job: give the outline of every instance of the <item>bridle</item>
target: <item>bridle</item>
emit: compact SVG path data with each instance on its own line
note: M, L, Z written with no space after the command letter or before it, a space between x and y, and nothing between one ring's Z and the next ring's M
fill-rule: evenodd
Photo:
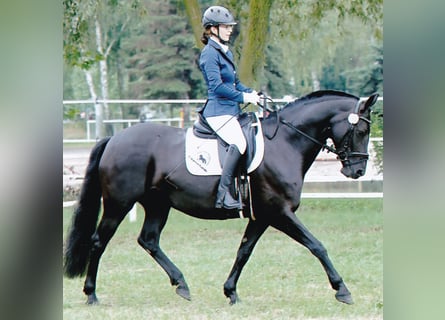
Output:
M359 98L355 109L353 114L352 112L348 117L349 126L348 130L345 135L342 139L340 143L340 148L334 152L339 160L347 166L351 166L361 162L369 160L369 154L367 153L352 151L352 143L355 127L361 119L369 124L371 124L370 120L360 115L359 114L359 108L361 101ZM352 162L350 161L350 157L359 158L359 160Z
M327 150L337 155L337 159L338 159L346 166L351 166L361 162L369 159L369 153L357 152L352 150L352 143L354 131L359 121L362 120L370 124L371 124L371 121L363 116L359 115L359 111L360 105L363 100L359 99L356 105L353 113L349 114L347 121L349 122L349 126L348 130L343 137L340 142L340 146L337 150L333 145L330 146L310 136L289 122L285 120L280 118L279 121L296 132L310 140L317 145L321 146L322 150ZM350 158L360 158L356 162L351 162Z

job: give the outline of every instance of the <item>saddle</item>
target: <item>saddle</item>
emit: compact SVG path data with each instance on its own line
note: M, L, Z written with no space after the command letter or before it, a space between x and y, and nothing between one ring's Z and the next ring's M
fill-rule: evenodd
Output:
M229 145L219 137L209 125L202 114L198 111L198 117L192 128L187 129L185 154L187 170L194 175L206 176L211 175L221 175L223 165ZM262 161L264 153L264 142L261 124L257 116L254 112L242 113L238 118L240 124L247 143L247 148L239 163L237 173L235 194L242 200L249 216L254 217L251 213L250 192L250 178L248 174L255 170ZM239 216L243 216L242 211Z
M255 154L256 148L256 135L258 132L258 127L259 121L254 112L242 113L238 118L238 122L240 123L247 145L246 150L240 161L240 168L247 173L247 167L251 164ZM197 137L204 139L216 139L218 143L218 152L221 168L224 162L227 149L229 145L218 136L208 123L205 118L201 113L198 113L198 118L193 127L193 134Z

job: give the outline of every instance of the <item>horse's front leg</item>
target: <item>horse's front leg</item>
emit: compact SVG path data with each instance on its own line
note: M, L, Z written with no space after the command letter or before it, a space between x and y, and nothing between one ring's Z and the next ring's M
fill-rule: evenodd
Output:
M224 285L224 293L226 297L230 299L230 304L232 305L240 301L238 296L236 292L236 285L243 268L247 262L258 240L264 232L267 229L268 225L257 221L250 220L247 226L239 248L237 254L237 256L229 276Z
M342 279L334 267L327 253L327 251L320 241L316 239L296 216L291 210L283 210L286 211L274 219L271 225L277 229L283 232L310 250L312 254L318 258L325 270L332 288L337 291L335 296L338 301L348 304L353 304L353 300L351 294L344 283Z

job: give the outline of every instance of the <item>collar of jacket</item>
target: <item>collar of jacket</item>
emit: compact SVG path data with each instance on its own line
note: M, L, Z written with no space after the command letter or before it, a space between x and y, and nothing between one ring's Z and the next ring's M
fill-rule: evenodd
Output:
M212 46L214 48L220 52L224 58L226 58L233 66L235 69L235 64L233 60L223 49L217 42L211 39L209 39L208 45Z

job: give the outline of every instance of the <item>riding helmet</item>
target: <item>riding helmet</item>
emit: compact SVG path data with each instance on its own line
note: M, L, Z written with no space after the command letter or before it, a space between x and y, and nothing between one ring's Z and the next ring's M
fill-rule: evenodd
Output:
M224 7L220 6L211 6L204 12L202 20L202 24L204 28L206 28L210 26L217 26L221 24L228 25L235 25L237 24L233 16L230 12L229 10Z

